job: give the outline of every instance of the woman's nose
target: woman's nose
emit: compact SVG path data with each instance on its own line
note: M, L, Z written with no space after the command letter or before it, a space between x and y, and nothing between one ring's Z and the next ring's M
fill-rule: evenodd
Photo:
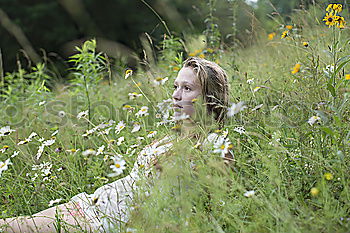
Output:
M181 89L179 88L177 89L175 89L172 96L173 99L179 101L182 99L181 93Z

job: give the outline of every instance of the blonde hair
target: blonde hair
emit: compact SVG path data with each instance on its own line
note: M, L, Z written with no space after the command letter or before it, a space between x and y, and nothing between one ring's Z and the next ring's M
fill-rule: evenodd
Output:
M221 125L224 121L226 116L228 105L228 89L229 89L226 72L218 65L216 63L200 58L196 57L192 57L183 62L183 67L191 67L196 74L200 82L202 90L202 96L207 106L208 113L213 115L214 119Z

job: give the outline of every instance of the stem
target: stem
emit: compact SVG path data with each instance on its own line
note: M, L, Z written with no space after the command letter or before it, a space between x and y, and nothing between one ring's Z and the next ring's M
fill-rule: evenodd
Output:
M3 87L4 85L4 75L3 66L2 53L0 48L0 86Z
M172 37L172 35L165 22L155 10L146 2L144 1L146 0L141 0L141 2L142 2L155 14L163 25L170 37Z
M88 104L88 117L90 122L91 122L91 118L90 103L89 93L88 90L87 83L85 75L83 76L84 78L84 85L87 98Z

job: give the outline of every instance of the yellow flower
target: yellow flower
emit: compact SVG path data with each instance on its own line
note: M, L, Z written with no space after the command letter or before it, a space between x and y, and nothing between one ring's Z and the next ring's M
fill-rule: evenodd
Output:
M346 74L345 77L346 80L350 80L350 74Z
M191 102L194 103L198 101L198 99L194 98L194 100L193 98Z
M344 26L346 23L344 19L345 18L340 16L335 20L336 22L336 26L341 29L345 28L345 26Z
M287 37L288 35L288 30L287 30L283 32L282 31L281 38L282 39L283 39Z
M273 39L276 35L276 33L274 32L270 33L268 35L268 40L273 40Z
M286 25L285 28L288 28L286 29L290 30L294 27L291 25Z
M329 26L329 27L334 26L339 18L340 17L335 14L333 16L333 12L329 12L331 13L326 13L326 15L323 19L324 22L325 20L325 24Z
M328 172L324 174L324 178L327 180L332 180L333 179L333 175L330 173Z
M314 197L316 197L319 193L320 192L318 188L314 187L312 189L311 187L310 194Z
M201 55L197 56L203 59L205 58L205 55L203 54L199 54Z
M326 9L327 12L334 11L340 13L342 10L342 4L329 4Z
M126 79L132 75L133 73L134 72L130 69L127 69L125 72L125 79Z
M179 71L181 69L178 67L173 67L174 72L175 71Z
M301 67L301 64L297 63L297 65L296 63L292 71L290 72L293 74L295 74L299 72Z
M309 45L309 43L307 42L303 42L303 46L306 47L310 46Z
M202 49L198 49L193 52L196 54L200 54L202 51Z
M196 54L192 52L193 53L189 53L189 56L192 57L196 56Z

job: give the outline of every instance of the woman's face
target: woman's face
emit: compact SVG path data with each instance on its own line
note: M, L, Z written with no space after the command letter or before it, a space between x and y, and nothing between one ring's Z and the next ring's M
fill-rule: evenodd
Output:
M174 117L179 117L184 114L190 116L192 116L195 111L192 100L198 98L201 93L201 86L197 77L195 73L191 67L185 67L180 70L176 79L174 83L174 92L172 96L173 100L173 106L175 113Z

